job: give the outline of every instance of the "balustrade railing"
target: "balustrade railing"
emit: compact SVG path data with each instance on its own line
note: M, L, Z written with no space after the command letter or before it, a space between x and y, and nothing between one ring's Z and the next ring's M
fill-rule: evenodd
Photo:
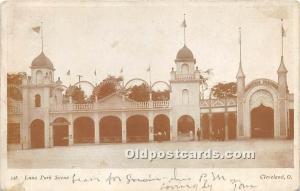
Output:
M156 108L165 108L169 107L169 103L171 102L168 101L154 101L153 103L153 107Z
M100 110L107 110L111 109L113 110L132 109L140 109L163 108L167 108L171 107L169 101L149 101L147 102L127 102L123 104L117 105L108 105L99 103L81 104L71 104L53 105L50 107L50 111L54 112L65 111L81 111Z
M236 106L237 104L236 98L229 98L225 99L208 99L200 100L200 107L206 108L211 107L215 107Z
M194 75L192 74L176 74L175 77L176 80L191 80L195 79Z
M7 111L9 114L16 113L22 113L23 109L22 111L23 106L22 108L22 103L20 102L16 103L9 103L7 106Z

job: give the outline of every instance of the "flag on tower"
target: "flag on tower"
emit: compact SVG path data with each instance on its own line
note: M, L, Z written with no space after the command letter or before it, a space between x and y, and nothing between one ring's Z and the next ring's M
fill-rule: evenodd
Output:
M40 33L41 27L39 26L35 26L37 27L33 27L32 30L37 33Z
M185 28L187 27L185 17L181 25L181 26Z
M70 68L67 72L68 77L70 74Z
M120 71L120 73L123 73L123 66Z
M97 75L96 71L95 69L94 73L95 77Z
M285 28L284 30L283 23L283 19L281 19L281 24L282 28L281 26L282 37L285 37L286 35Z
M148 68L147 67L147 72L150 72L151 70L150 64Z
M286 37L286 32L283 26L282 27L282 37Z

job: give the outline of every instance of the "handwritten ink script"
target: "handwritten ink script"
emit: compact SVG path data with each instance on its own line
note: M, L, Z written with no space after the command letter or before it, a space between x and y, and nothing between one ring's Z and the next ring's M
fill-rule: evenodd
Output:
M19 177L15 176L11 177L11 180L18 180L26 182L29 181L33 182L36 181L64 181L64 183L77 184L91 183L108 184L106 185L124 184L128 185L133 184L148 184L159 186L154 190L169 191L212 191L216 190L218 191L220 187L222 188L226 187L226 190L238 191L255 190L259 186L252 183L248 183L241 180L239 178L227 177L219 173L213 171L202 173L204 172L199 172L198 176L184 176L179 174L177 169L173 169L168 175L164 174L160 176L149 174L143 176L132 173L124 174L120 175L116 173L110 172L109 173L90 176L83 176L75 173L70 175L40 175L38 176L26 175L23 177Z

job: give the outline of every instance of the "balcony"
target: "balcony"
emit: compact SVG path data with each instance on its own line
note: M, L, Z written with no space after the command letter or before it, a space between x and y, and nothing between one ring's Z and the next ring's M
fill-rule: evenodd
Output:
M111 105L103 104L99 103L79 104L68 104L70 103L59 105L52 105L50 108L50 112L71 112L98 111L119 110L145 110L166 109L170 109L170 105L169 101L149 101L147 102L125 102L121 104Z
M196 79L194 75L195 74L176 74L175 76L175 80L184 80L182 81L195 80Z
M7 106L7 110L8 114L22 114L23 111L22 102L17 102L13 103L9 103Z
M208 108L212 107L210 108L223 107L229 107L236 106L237 104L236 98L228 98L226 99L208 99L200 100L200 107L203 108Z

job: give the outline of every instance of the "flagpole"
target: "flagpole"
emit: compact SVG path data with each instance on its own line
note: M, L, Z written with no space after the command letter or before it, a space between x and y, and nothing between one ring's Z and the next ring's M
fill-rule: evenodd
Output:
M150 86L151 88L151 67L149 73L149 78Z
M42 49L42 53L43 51L43 22L41 22L41 39Z
M239 42L240 48L239 46L240 50L240 66L241 64L241 48L242 44L241 46L242 42L242 41L241 37L242 39L241 34L241 27L239 27Z
M186 26L184 26L184 45L186 45L186 30L185 32ZM186 22L185 19L185 13L184 16L184 24Z
M94 75L95 86L97 86L97 73L95 68Z
M149 90L149 94L150 98L149 96L150 100L151 102L152 100L152 95L151 88L152 90L151 85L152 87L151 82L151 68L149 64L149 87L150 85Z
M71 87L72 82L71 73L69 76L69 83Z

